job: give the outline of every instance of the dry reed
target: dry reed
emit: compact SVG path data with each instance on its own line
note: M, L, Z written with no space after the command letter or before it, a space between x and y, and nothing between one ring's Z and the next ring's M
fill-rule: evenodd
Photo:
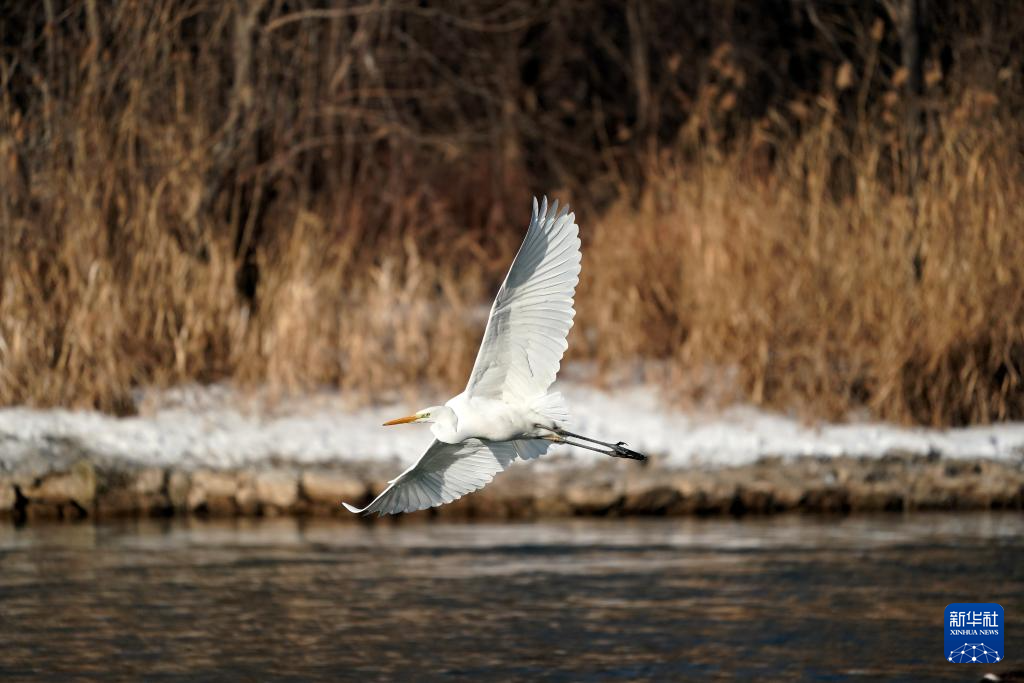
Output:
M610 367L618 357L660 357L670 360L672 384L695 396L733 384L733 398L835 418L857 409L891 420L935 425L971 423L1024 417L1024 239L1024 189L1019 149L1003 142L1023 139L1019 121L993 121L990 110L975 120L945 121L941 133L925 142L927 160L912 201L891 189L882 175L888 149L872 135L847 156L844 140L826 111L768 176L750 176L749 150L697 167L657 169L638 209L630 202L611 209L597 224L587 263L589 274L580 305L583 328L599 330L589 351ZM849 187L838 196L832 182L838 156L850 162Z
M0 143L0 404L58 405L130 412L135 387L226 380L296 391L331 384L369 400L425 382L455 390L472 362L487 305L522 234L532 190L574 199L584 234L585 258L571 358L596 360L606 369L637 358L658 360L681 396L731 387L731 398L832 417L858 410L908 423L951 424L1024 417L1024 251L1019 69L1012 64L1013 27L1024 23L981 7L972 20L958 19L958 4L938 4L949 26L934 39L958 50L956 68L928 72L928 91L910 107L888 18L813 15L801 19L815 36L794 46L774 35L794 21L742 2L735 11L673 3L632 4L624 11L558 2L422 8L417 4L337 6L268 1L123 3L108 7L88 0L22 9L4 22ZM824 68L767 93L760 82L780 58ZM705 27L690 45L661 30L666 12L677 23ZM745 51L729 21L748 22ZM984 60L972 45L980 34L989 40Z

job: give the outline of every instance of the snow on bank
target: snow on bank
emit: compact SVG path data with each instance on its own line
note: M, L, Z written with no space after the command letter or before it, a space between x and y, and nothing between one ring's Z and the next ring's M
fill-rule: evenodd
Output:
M117 418L92 412L14 408L0 410L0 471L17 469L21 463L46 457L55 443L71 443L101 459L159 466L231 468L273 459L307 464L362 460L408 463L420 455L432 438L426 426L381 427L381 423L420 407L401 404L354 410L344 408L342 397L320 395L290 400L264 410L222 388L169 391L138 417ZM654 387L637 386L611 393L582 384L562 383L560 388L570 401L574 416L572 430L609 441L625 440L634 448L659 457L660 462L671 467L748 464L763 456L880 456L893 452L965 458L1021 459L1024 455L1024 422L948 430L903 428L879 423L807 425L787 417L750 408L736 408L720 413L687 413L663 405ZM604 457L589 452L555 448L569 460Z

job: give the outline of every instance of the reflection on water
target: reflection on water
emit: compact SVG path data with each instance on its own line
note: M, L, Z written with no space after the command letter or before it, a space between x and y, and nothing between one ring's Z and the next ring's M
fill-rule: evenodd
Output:
M6 677L113 672L124 678L294 678L424 680L442 679L653 680L729 677L851 679L869 678L978 680L985 671L1018 668L1024 659L1024 568L1024 516L1008 515L815 518L786 517L761 520L566 521L531 524L405 524L347 525L296 521L0 527L0 675ZM1008 617L1007 662L983 667L947 664L942 658L942 614L947 602L1000 601Z

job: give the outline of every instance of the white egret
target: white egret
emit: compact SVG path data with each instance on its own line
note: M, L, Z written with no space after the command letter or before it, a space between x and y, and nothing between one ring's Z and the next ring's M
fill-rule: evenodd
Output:
M430 423L435 440L418 461L389 483L388 487L363 509L343 503L351 513L392 514L415 511L449 503L486 485L518 457L527 460L539 457L553 443L567 444L615 457L645 460L646 456L626 448L623 442L611 444L565 430L570 414L560 393L548 393L559 369L574 315L573 299L581 267L579 229L567 206L559 213L557 200L549 210L546 197L539 207L535 197L529 229L492 306L482 342L466 390L440 406L432 406L384 424Z

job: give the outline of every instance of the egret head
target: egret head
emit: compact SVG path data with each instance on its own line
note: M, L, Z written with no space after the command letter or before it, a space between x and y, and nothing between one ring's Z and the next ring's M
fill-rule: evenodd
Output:
M412 415L395 419L384 423L384 426L391 426L400 424L419 423L432 423L436 421L440 413L445 408L442 406L433 406L417 411Z

